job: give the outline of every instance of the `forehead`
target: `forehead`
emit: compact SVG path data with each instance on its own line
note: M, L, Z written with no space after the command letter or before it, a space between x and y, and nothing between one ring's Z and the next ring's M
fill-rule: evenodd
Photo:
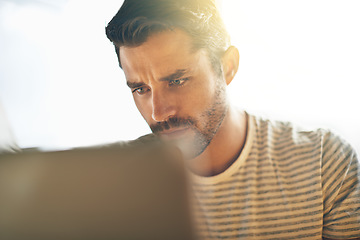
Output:
M169 30L151 35L144 43L136 47L120 47L119 54L124 72L127 78L130 77L132 78L140 72L146 73L155 72L160 75L179 69L192 68L198 59L198 55L206 51L201 50L194 51L193 47L192 40L186 33L180 30Z

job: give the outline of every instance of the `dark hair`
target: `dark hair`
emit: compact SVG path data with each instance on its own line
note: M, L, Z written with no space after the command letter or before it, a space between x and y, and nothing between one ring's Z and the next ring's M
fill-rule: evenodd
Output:
M213 0L125 0L120 9L108 24L106 28L106 34L109 40L113 42L120 66L121 68L121 62L119 54L119 50L121 46L138 46L145 42L151 34L167 30L180 29L186 32L192 38L194 51L203 48L207 50L213 67L216 72L221 72L220 59L223 54L230 45L230 38L224 24Z

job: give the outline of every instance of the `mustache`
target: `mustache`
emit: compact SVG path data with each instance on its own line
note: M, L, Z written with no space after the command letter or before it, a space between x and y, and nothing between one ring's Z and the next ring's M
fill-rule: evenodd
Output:
M162 131L167 130L171 128L182 127L188 127L194 125L195 125L195 121L191 118L190 117L188 118L172 117L167 120L162 122L158 122L154 124L150 125L150 127L153 133L158 133Z

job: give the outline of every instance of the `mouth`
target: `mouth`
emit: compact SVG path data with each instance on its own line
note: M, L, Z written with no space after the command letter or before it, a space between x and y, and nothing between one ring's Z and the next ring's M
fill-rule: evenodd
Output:
M159 132L159 136L164 139L169 140L173 140L178 139L182 137L188 132L189 128L190 127L186 127L184 128L175 128L167 130L162 130L164 131Z

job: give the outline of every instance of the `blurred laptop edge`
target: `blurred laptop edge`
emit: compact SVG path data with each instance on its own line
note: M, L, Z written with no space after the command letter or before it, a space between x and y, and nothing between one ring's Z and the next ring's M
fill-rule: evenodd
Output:
M5 111L0 101L0 153L9 152L15 152L20 150L18 146L17 145L15 138L12 131L8 120L6 116Z
M0 239L88 239L194 239L193 221L189 199L189 184L185 167L180 151L155 139L147 140L141 139L128 143L123 143L103 148L88 148L51 152L28 152L0 155Z

